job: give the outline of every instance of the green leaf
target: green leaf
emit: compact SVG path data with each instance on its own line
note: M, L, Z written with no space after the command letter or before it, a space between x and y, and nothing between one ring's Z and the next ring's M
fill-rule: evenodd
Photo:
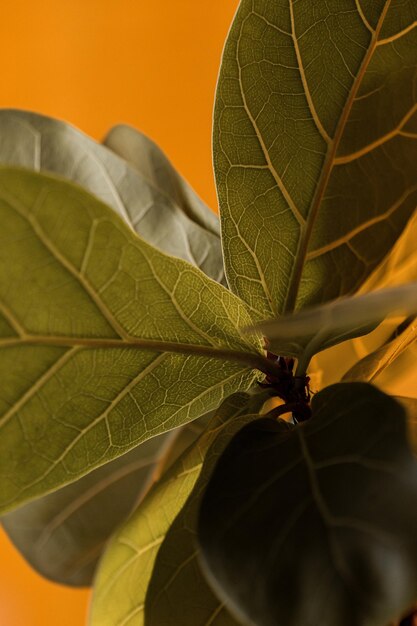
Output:
M144 442L128 453L102 466L75 482L57 491L29 503L2 517L3 527L14 544L34 569L42 575L58 583L74 586L86 586L91 585L96 567L107 541L116 529L139 504L154 483L170 464L179 457L185 449L190 446L208 423L206 416L187 425Z
M317 304L356 291L393 245L417 206L417 187L414 164L417 158L417 93L415 87L417 32L417 4L409 0L334 0L330 2L273 2L269 0L242 0L227 40L218 85L214 123L214 153L227 277L231 289L245 300L259 318L273 317L303 306Z
M4 511L74 480L147 439L188 422L215 408L228 394L249 388L260 375L253 369L266 363L259 343L242 339L238 328L251 320L241 300L185 261L166 256L136 236L113 211L81 189L66 182L30 172L5 168L0 170L0 218L2 226L0 238L0 376L2 383L0 398L0 511Z
M205 571L218 596L243 624L261 626L316 624L323 626L384 626L405 613L417 600L417 462L407 442L405 411L396 401L369 385L357 383L334 385L317 394L312 401L313 417L303 425L288 429L288 425L266 418L248 425L239 432L222 455L206 490L201 507L198 530Z
M402 285L357 296L341 298L319 306L308 308L292 315L283 316L270 320L265 320L245 330L249 332L260 332L268 339L268 349L275 354L284 354L296 356L306 353L309 359L314 354L326 348L351 338L370 332L388 316L406 316L417 313L417 281L409 284Z
M198 477L188 499L171 525L158 551L147 590L144 611L144 626L159 626L173 624L180 626L205 626L210 623L219 626L235 626L240 623L234 619L224 605L213 592L207 582L199 564L198 554L199 550L196 544L198 514L202 497L218 459L231 439L243 426L257 418L258 414L253 415L243 414L227 422L221 430L217 429L216 437L212 438L200 465Z
M185 205L172 191L172 185L164 190L163 182L147 177L146 172L138 171L110 150L97 143L67 123L33 113L10 109L0 110L0 163L24 167L38 171L56 173L82 186L114 209L139 234L150 243L167 253L182 258L199 267L212 278L225 284L221 246L215 215L206 218L208 227L188 212ZM157 149L150 141L142 143L143 160L154 158ZM201 213L210 214L210 210L199 200ZM176 175L172 169L172 179ZM184 190L189 188L183 183ZM189 191L190 201L193 194Z
M163 478L150 492L133 516L124 524L111 541L99 568L94 591L90 624L94 626L114 626L123 623L127 626L145 624L145 599L149 582L159 577L159 566L155 569L155 563L162 545L164 552L166 547L174 553L173 567L181 565L177 575L186 570L193 573L192 587L180 587L174 583L161 600L160 610L169 615L168 622L157 622L161 626L165 623L198 626L208 624L211 617L215 626L236 626L234 622L222 611L217 600L199 572L194 556L188 560L195 547L189 544L189 537L193 535L193 527L188 527L188 536L176 546L170 542L171 533L170 528L175 519L183 520L182 507L186 504L186 520L194 505L194 499L201 481L207 481L206 464L202 475L203 463L209 449L223 428L234 433L244 423L253 418L247 416L247 412L258 412L266 398L264 393L251 396L247 394L237 394L228 398L218 410L216 417L195 445L186 452ZM176 594L175 601L170 604L171 592ZM175 621L173 612L181 620ZM179 520L173 527L178 528ZM209 463L214 464L215 457Z
M406 329L393 339L385 343L379 348L363 358L350 368L343 377L343 381L357 381L372 382L388 367L412 344L417 340L417 319L415 319Z
M197 195L187 182L181 177L163 152L151 139L131 126L121 124L112 128L103 141L105 145L138 170L141 175L155 188L175 202L190 219L219 238L219 223L218 218Z
M99 558L109 537L131 512L143 492L147 490L155 472L177 433L173 431L147 441L126 454L102 466L75 482L42 498L33 501L4 516L1 523L16 547L36 571L47 578L64 585L83 586L90 585Z

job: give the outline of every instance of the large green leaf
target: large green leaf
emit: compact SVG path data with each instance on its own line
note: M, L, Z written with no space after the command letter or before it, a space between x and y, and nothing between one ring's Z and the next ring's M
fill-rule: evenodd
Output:
M86 586L91 584L98 560L110 536L140 502L167 466L171 465L198 436L207 424L206 416L183 427L153 438L141 444L128 453L102 466L73 483L41 498L35 500L13 511L2 518L3 527L15 545L34 569L47 578L62 584L77 586Z
M221 248L216 216L199 200L195 200L195 204L206 217L207 226L203 219L197 220L188 207L174 191L171 182L164 189L164 179L157 181L142 171L138 171L110 150L94 141L67 123L30 112L4 109L0 111L0 163L25 167L39 171L57 173L81 185L114 209L133 229L150 243L170 254L182 258L199 267L212 278L225 283ZM143 161L150 159L164 163L162 154L150 140L142 142L140 148ZM172 168L172 179L179 178ZM189 190L190 205L194 198ZM186 184L182 182L182 188L188 190Z
M158 552L152 575L147 592L145 606L145 626L167 626L172 623L178 626L204 626L211 624L218 626L235 626L240 623L229 612L225 606L212 591L206 580L199 563L199 549L196 542L198 514L203 495L217 461L232 438L241 428L260 416L242 414L227 422L219 432L205 455L198 479L187 501L171 526Z
M266 362L259 343L242 339L238 328L251 320L241 300L185 261L166 256L136 236L113 211L81 189L66 182L30 172L5 168L0 170L0 377L2 381L0 400L0 508L1 512L74 480L147 439L188 422L215 408L229 393L250 387L259 375L254 369Z
M126 454L102 466L73 483L41 498L35 500L13 511L2 518L3 527L15 545L34 569L42 575L61 584L77 586L86 586L90 584L99 558L109 537L131 512L143 492L147 490L159 465L177 432L175 430L147 441Z
M417 205L417 182L415 172L417 156L417 93L415 89L417 30L417 4L412 0L335 0L331 2L242 0L227 41L218 84L214 126L214 157L219 196L227 279L232 290L243 298L262 319L308 305L316 304L356 291L393 245Z
M103 141L105 145L133 166L156 188L163 194L168 196L195 222L218 237L219 237L219 224L217 216L207 207L183 178L179 175L163 152L151 139L131 126L121 124L112 128Z
M417 462L407 441L405 411L393 399L367 384L353 383L332 386L316 395L312 402L313 416L306 424L289 429L287 424L266 418L248 425L237 434L220 458L203 497L198 528L205 572L220 598L244 624L262 626L317 624L324 626L384 626L404 614L417 601Z
M199 482L204 459L210 447L224 427L233 432L244 423L254 418L246 416L248 412L257 412L265 400L265 395L236 394L225 401L207 430L193 447L188 450L164 477L149 493L140 507L112 539L101 563L96 581L91 614L90 626L116 626L122 623L126 626L141 625L145 624L145 600L150 579L159 578L159 564L154 572L155 563L161 546L170 548L174 555L174 566L179 565L178 576L185 568L193 577L189 583L193 586L178 587L175 583L160 600L161 611L165 613L165 621L157 622L161 626L166 623L182 625L201 626L212 623L218 626L234 626L235 622L224 614L221 621L221 607L199 572L195 557L188 559L194 548L186 538L178 544L172 544L170 527L193 491L190 500L193 506L194 488ZM167 543L163 540L168 532ZM179 520L184 520L181 512ZM190 527L189 534L194 530Z

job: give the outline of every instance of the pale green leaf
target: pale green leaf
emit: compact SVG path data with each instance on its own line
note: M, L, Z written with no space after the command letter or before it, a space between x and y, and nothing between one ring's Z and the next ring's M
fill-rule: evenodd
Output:
M94 591L90 622L91 626L139 626L145 624L145 598L161 545L165 547L164 538L199 481L200 474L206 454L226 423L227 429L234 432L251 418L246 413L258 411L267 397L263 394L254 395L236 394L225 401L207 430L193 447L189 449L155 487L151 490L138 510L121 528L111 541L99 568ZM222 612L218 601L212 593L196 567L196 558L188 553L193 547L187 537L178 545L173 566L179 565L178 576L183 570L194 572L193 587L179 588L174 577L172 586L160 600L162 612L170 611L171 623L175 623L172 611L181 616L183 625L198 626L234 626L235 622ZM168 549L175 550L175 545L169 539L170 533L167 538ZM153 575L158 577L159 566ZM194 499L191 495L191 506L194 506ZM209 463L214 464L215 454ZM206 476L200 479L208 481ZM190 528L190 537L194 531Z
M356 291L393 245L417 206L415 163L417 159L417 93L415 86L417 63L417 4L412 0L335 0L331 2L242 0L227 41L218 85L214 126L214 153L227 275L230 288L244 299L261 319L322 302Z
M86 586L91 585L96 566L108 540L115 530L140 503L153 484L160 476L202 432L207 425L209 415L179 428L153 438L141 444L128 453L100 467L73 483L48 495L33 501L4 516L1 521L6 532L16 547L35 570L42 575L58 583L75 586Z
M268 349L275 354L293 355L305 359L307 354L309 359L319 351L352 337L366 333L373 329L388 316L406 316L417 313L417 282L381 290L357 296L340 298L326 304L304 309L300 312L259 323L245 331L263 333L268 341ZM413 340L414 336L411 331L407 334L408 342L406 348Z
M138 446L128 453L100 467L77 481L41 498L35 500L13 511L2 518L3 527L15 546L38 573L58 583L74 586L87 586L91 584L96 565L108 539L114 531L128 516L151 482L160 462L163 458L177 433L172 431L149 440Z
M0 163L59 174L82 186L114 209L133 229L150 243L167 253L182 258L199 267L213 279L225 283L222 254L216 216L212 214L206 220L210 228L205 225L203 220L196 220L172 189L172 183L168 182L168 189L163 189L163 180L158 182L132 167L124 160L67 123L34 113L4 108L0 113ZM141 145L143 160L150 159L157 149L149 140ZM210 210L199 200L201 212L211 214ZM177 174L172 169L172 178ZM184 190L189 188L182 183Z
M244 305L237 297L185 261L168 257L142 240L110 209L80 188L45 175L6 168L0 170L0 320L0 377L2 381L0 400L0 506L1 512L72 481L149 438L190 421L215 408L229 393L250 387L260 374L253 368L262 367L266 361L259 343L242 338L239 328L251 321Z
M149 137L132 127L122 124L112 128L103 141L105 145L138 170L151 185L170 198L195 222L218 237L219 237L219 222L217 217L197 195L187 182L180 176L164 153Z

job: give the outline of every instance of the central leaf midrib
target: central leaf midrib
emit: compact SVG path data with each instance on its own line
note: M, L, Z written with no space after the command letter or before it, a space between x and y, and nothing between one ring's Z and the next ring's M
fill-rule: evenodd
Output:
M184 343L149 339L144 339L132 337L126 340L122 339L94 338L64 336L42 335L26 335L21 337L0 338L0 348L11 348L21 346L50 346L68 348L77 346L92 349L140 349L160 352L175 353L228 359L245 363L256 363L265 365L270 362L260 354L255 352L248 352L203 344Z
M305 225L300 231L299 245L295 257L295 263L292 270L287 293L283 308L282 314L292 313L296 305L302 274L306 259L308 247L317 214L332 172L337 151L357 93L377 45L378 38L392 0L386 0L385 4L374 32L371 37L369 48L361 64L356 78L353 82L350 93L337 125L333 141L329 146L328 151L307 218Z

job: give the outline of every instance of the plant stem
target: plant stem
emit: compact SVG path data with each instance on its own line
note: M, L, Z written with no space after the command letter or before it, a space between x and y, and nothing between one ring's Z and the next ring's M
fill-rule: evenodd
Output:
M211 346L132 338L126 339L105 339L70 337L36 336L27 335L19 337L13 337L0 340L0 348L14 347L28 345L37 345L69 348L78 346L88 348L103 349L134 349L194 355L241 363L252 369L257 369L267 375L280 376L282 372L280 366L276 363L259 354L228 349L218 348Z

